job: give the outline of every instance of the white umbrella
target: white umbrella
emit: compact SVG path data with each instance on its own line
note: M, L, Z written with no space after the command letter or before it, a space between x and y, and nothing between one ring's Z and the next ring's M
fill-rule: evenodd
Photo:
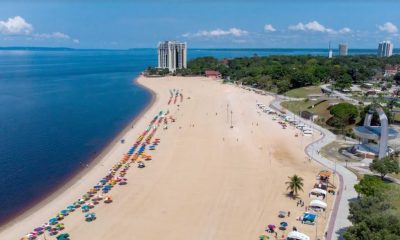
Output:
M315 188L311 190L310 193L313 193L326 195L327 193L327 191L319 188Z
M311 240L309 239L311 238L306 235L300 232L294 231L290 232L289 232L287 236L288 239L299 240Z
M309 205L311 207L317 207L324 208L324 210L327 206L328 205L324 202L320 200L316 199L314 200L312 200Z

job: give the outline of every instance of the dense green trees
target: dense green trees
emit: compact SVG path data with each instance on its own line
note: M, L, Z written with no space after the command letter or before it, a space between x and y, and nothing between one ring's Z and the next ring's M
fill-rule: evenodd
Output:
M170 73L169 70L170 69L165 68L167 69L160 69L152 67L148 67L147 69L147 73L150 75L157 75L164 76Z
M387 174L392 173L399 173L400 169L399 165L399 161L391 157L385 157L385 158L378 160L373 160L369 167L371 171L379 173L381 177L381 179L384 179Z
M397 72L393 78L394 82L395 80L397 84L400 84L400 72L398 72L398 74Z
M330 113L332 116L327 122L328 125L338 128L342 128L350 124L354 124L356 122L356 118L359 116L359 112L356 106L353 105L349 103L343 102L344 103L339 103L335 105L330 108Z
M375 240L385 239L390 240L399 239L400 233L400 218L399 209L396 209L395 204L396 198L399 194L399 187L395 185L389 185L378 178L373 176L365 176L355 187L356 191L361 195L358 199L350 202L350 212L349 219L353 225L348 228L344 234L344 238L347 240Z
M359 183L354 186L355 189L359 195L364 196L372 196L376 195L382 191L383 191L385 187L385 183L379 178L375 176L367 175L365 175L360 181Z
M221 72L224 77L230 77L231 80L237 80L249 85L253 85L266 90L282 93L290 89L334 81L334 86L338 89L344 89L349 87L352 82L361 83L370 79L378 73L382 73L385 65L388 64L400 63L400 56L395 56L388 58L379 58L369 55L357 56L339 57L331 59L323 56L316 56L305 55L301 56L276 56L260 57L256 56L252 57L235 58L223 62L211 57L203 57L194 59L188 62L188 70L180 70L176 72L179 74L188 75L192 74L196 75L203 74L205 70L216 70Z

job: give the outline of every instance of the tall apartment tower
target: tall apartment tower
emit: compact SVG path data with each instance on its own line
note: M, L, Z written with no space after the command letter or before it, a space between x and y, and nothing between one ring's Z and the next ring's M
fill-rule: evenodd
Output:
M392 56L393 52L393 48L394 48L393 44L389 41L382 41L384 42L380 42L378 46L378 54L377 52L378 57L388 57Z
M329 42L329 47L328 58L332 58L333 56L333 51L331 47L331 42Z
M348 47L347 43L342 43L340 44L339 45L339 56L347 56L348 54Z
M175 72L177 68L178 69L186 68L187 60L187 45L188 44L179 42L173 41L167 41L163 42L158 43L158 68L168 68L170 72Z

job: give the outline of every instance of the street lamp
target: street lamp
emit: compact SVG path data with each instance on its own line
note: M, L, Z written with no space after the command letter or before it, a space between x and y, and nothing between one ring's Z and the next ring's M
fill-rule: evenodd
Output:
M233 123L232 119L233 111L231 109L231 124L230 128L233 128Z

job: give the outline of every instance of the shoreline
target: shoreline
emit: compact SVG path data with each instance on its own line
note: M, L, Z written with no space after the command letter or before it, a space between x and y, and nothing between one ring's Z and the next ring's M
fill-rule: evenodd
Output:
M153 90L138 82L141 75L140 73L132 80L132 84L136 84L150 93L150 100L146 107L141 110L139 114L131 119L126 126L122 128L122 130L118 131L116 135L109 139L110 140L93 159L89 159L88 167L83 166L70 174L63 182L57 186L53 186L55 188L44 197L38 200L31 203L20 211L11 216L0 223L0 233L9 227L15 224L21 220L25 218L34 214L35 212L54 200L61 194L75 184L80 180L89 172L95 168L101 161L112 149L129 130L133 128L136 124L155 104L158 99L157 94Z
M189 77L184 79L179 77L167 77L156 79L139 76L133 81L151 93L151 101L141 113L132 120L90 164L54 193L0 229L0 238L13 239L43 222L72 201L74 201L107 172L126 151L130 144L147 124L153 114L165 108L177 119L177 124L171 124L167 130L157 132L157 137L162 139L162 144L151 154L154 158L144 170L134 167L125 175L131 184L113 190L112 196L115 201L110 205L100 205L95 209L98 219L91 224L82 224L82 214L73 214L63 221L69 234L78 239L110 239L125 239L133 237L140 239L157 239L162 232L170 233L166 238L177 240L194 233L200 239L208 238L219 239L247 239L251 236L256 237L264 233L264 225L268 223L277 223L282 220L275 214L281 210L291 210L293 217L286 219L290 225L298 225L297 217L304 212L303 207L297 207L292 198L286 198L286 177L301 172L305 186L310 187L315 183L315 175L321 168L320 164L306 161L306 148L311 139L305 138L300 141L294 135L295 129L284 130L272 119L253 110L252 103L259 101L270 103L274 97L255 94L202 77ZM185 104L170 105L166 103L170 96L168 90L177 87L185 93ZM227 102L236 115L234 122L234 129L228 127L225 114ZM301 225L301 231L312 236L316 230L313 226ZM307 201L307 191L299 193L299 198ZM326 227L328 218L320 217L320 224ZM127 144L119 144L121 137L125 139ZM188 221L196 224L185 225ZM331 198L327 199L327 203L331 204ZM128 218L132 221L120 221ZM198 149L209 149L202 152ZM321 228L319 235L323 234Z

